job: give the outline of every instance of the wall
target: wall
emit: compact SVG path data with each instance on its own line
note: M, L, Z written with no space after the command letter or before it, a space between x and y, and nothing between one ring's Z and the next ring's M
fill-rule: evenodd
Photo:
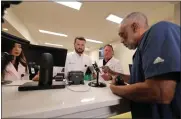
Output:
M180 1L178 4L177 2L174 6L174 15L175 23L179 25L180 25Z
M34 39L33 38L29 32L27 28L23 23L24 22L20 21L20 19L14 14L10 8L8 9L7 10L7 15L6 13L4 17L9 23L10 24L25 38L27 39L25 40L29 40L32 44L38 44L36 40Z
M111 43L114 49L114 57L120 60L121 66L123 70L123 73L126 74L130 74L129 69L129 64L132 64L132 57L135 51L136 50L130 50L124 46L124 45L119 42L121 41L116 41L118 42Z
M89 52L89 56L90 56L93 64L96 60L97 63L99 60L99 49L97 49Z

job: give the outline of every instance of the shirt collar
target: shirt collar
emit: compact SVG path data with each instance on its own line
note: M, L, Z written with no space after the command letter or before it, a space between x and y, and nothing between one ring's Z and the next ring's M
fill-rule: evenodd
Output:
M107 62L104 60L106 59L103 59L104 61L105 62L107 63L108 62L114 57L112 56Z
M83 52L80 56L74 49L74 53L77 57L81 57L85 54Z
M143 40L144 40L147 35L149 31L148 29L146 32L142 34L142 38L141 39L138 43L137 49L133 55L132 59L133 57L133 60L136 54L138 50L139 51L142 46L143 46L144 42Z
M142 35L141 39L138 43L138 48L142 46L144 41L143 41L149 32L151 30L149 30L145 31Z

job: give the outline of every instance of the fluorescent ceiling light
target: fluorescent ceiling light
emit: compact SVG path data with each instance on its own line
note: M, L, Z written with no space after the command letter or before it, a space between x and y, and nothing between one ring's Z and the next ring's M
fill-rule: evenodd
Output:
M86 39L86 41L96 43L102 44L104 42L95 40L90 39Z
M65 2L55 2L57 3L71 8L78 10L80 10L80 9L82 5L82 3L81 2L73 1L75 2L65 1L67 2L63 1Z
M123 19L124 18L121 18L115 15L111 14L105 19L111 21L112 22L116 22L114 23L120 24Z
M39 32L48 34L60 36L67 37L67 35L60 33L52 32L43 30L39 30Z
M4 31L8 31L8 29L7 28L3 28Z
M63 47L63 45L58 44L46 43L44 44L49 45L56 46Z

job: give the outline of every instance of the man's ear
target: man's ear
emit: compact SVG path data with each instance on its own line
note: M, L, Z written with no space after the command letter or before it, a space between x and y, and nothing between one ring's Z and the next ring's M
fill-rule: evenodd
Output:
M139 24L135 22L133 22L131 26L132 29L134 33L138 31L137 30L139 29Z

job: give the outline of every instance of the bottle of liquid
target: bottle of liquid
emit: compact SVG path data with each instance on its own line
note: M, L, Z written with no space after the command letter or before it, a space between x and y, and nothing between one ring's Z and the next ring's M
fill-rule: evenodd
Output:
M84 76L84 80L88 81L92 80L92 73L89 67L88 67L86 71Z

